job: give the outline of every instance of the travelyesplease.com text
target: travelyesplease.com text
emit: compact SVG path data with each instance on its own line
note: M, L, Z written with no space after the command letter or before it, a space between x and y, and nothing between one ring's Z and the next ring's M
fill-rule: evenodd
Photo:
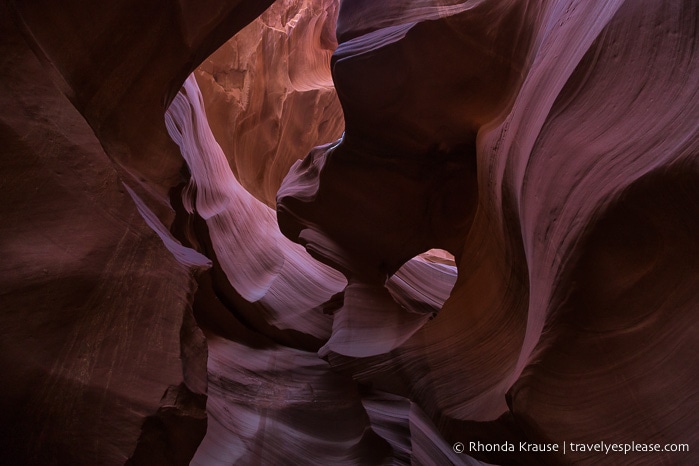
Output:
M524 452L539 453L543 452L562 453L581 453L592 452L608 454L613 453L621 453L626 454L638 452L689 452L689 444L674 443L662 445L657 443L638 443L634 441L630 443L613 443L602 441L594 443L578 443L574 442L550 443L537 443L521 442L515 443L506 441L501 443L485 443L478 441L472 441L465 444L457 441L453 446L455 453L486 452Z

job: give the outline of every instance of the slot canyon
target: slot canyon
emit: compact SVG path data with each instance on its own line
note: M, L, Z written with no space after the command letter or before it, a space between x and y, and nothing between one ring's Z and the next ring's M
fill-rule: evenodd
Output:
M0 465L432 465L699 464L699 3L695 0L189 0L167 1L3 0L0 4L0 187Z

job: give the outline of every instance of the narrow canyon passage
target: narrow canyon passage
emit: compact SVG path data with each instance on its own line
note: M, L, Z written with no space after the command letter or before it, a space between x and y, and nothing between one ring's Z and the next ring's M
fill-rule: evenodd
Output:
M19 2L7 0L0 5L1 176L5 200L0 206L0 365L5 381L0 398L0 463L43 465L469 464L693 464L699 459L697 419L699 272L699 6L695 1L454 0L364 1L360 0L196 1L115 1L108 7L79 0Z

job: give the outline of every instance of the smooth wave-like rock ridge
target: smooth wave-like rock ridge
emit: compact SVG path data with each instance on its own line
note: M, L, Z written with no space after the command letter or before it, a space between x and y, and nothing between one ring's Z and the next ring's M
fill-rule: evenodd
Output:
M183 191L185 209L205 220L215 259L214 268L222 270L237 293L246 301L234 309L237 315L257 314L273 327L303 333L327 343L320 350L320 356L332 351L353 356L370 356L387 352L402 343L436 313L446 299L456 278L455 267L417 257L400 269L385 287L355 292L355 284L347 283L340 273L314 259L299 245L285 239L271 221L275 212L242 188L233 175L220 148L210 133L194 75L190 77L166 113L168 128L181 149L192 176L190 183ZM211 417L206 437L195 458L195 464L227 464L232 461L277 461L281 458L303 458L298 449L310 450L315 461L348 464L372 462L391 453L387 442L373 431L358 394L348 397L356 387L351 379L336 373L313 351L285 347L270 342L250 347L243 342L215 337L216 327L209 329L209 398L207 410ZM331 411L345 421L333 431L319 420ZM240 393L251 390L251 377L259 377L259 388L244 396ZM396 316L390 324L392 332L386 332L388 309ZM437 286L428 286L420 280L429 275ZM296 379L297 390L288 386L287 378ZM338 399L347 405L347 412L339 411ZM269 272L259 269L265 263L273 264ZM260 439L269 437L277 440L259 445ZM330 393L326 387L331 380L336 387ZM376 302L371 293L377 293L384 301ZM260 390L268 391L273 398L267 400ZM339 294L340 303L332 305L333 297ZM287 386L285 393L279 392L279 384ZM254 361L260 361L255 367L247 367ZM206 307L198 312L212 312ZM327 314L329 304L333 317Z
M166 124L174 141L178 144L191 174L190 183L183 189L183 206L189 214L195 213L206 221L208 234L218 264L235 290L243 299L252 304L257 303L269 313L268 322L280 328L293 328L320 338L329 336L322 329L322 322L330 320L316 311L334 295L343 291L345 304L341 308L360 309L374 299L361 299L355 303L356 296L377 293L394 306L397 318L407 317L413 327L418 328L431 313L435 313L447 297L455 278L454 267L415 258L389 283L398 300L402 300L408 309L428 308L430 312L404 312L391 296L388 287L377 286L375 292L359 285L359 292L335 270L313 259L301 247L282 236L277 227L274 211L245 190L232 173L225 156L209 128L203 106L203 101L194 76L190 76L166 113ZM445 282L441 288L420 283L420 272L431 273L433 278ZM392 349L399 343L386 343L392 339L385 335L369 341L378 341ZM377 316L376 309L366 309L361 311L368 319ZM397 330L397 334L406 338L415 331ZM302 316L297 313L312 311L313 315ZM366 355L378 353L365 348ZM340 338L351 345L352 338ZM369 327L382 328L378 322ZM366 345L355 345L360 349Z
M313 146L335 140L342 133L344 121L341 108L334 89L329 65L331 56L337 45L335 30L338 2L334 0L279 0L263 14L228 41L197 68L195 74L203 96L210 125L240 183L258 199L274 207L276 191L289 168L296 160L304 157Z
M697 374L696 345L697 273L697 162L699 150L697 6L694 2L662 3L619 1L599 2L404 2L387 5L368 2L342 2L338 22L339 46L332 59L333 77L345 116L346 132L338 143L319 147L291 168L278 193L278 216L282 232L304 245L316 258L343 271L350 283L380 284L411 256L430 248L444 248L455 255L459 273L453 292L436 317L389 353L366 359L352 359L360 354L328 354L332 366L376 387L392 387L390 380L407 380L400 393L418 403L452 441L500 425L497 437L509 429L505 416L512 414L521 438L550 442L648 439L650 443L696 442L695 416L682 415L680 398L695 407ZM508 461L595 461L595 454L569 452L569 456L513 457ZM683 461L694 454L640 453L630 461ZM392 309L384 298L365 293L366 308Z
M694 0L533 0L282 0L112 1L108 5L80 0L22 2L0 1L0 183L5 201L0 206L0 427L0 463L42 465L417 464L698 464L699 300L699 4ZM520 443L601 443L686 444L685 452L521 452ZM470 442L515 445L515 451L470 451Z
M189 214L195 212L205 220L218 264L225 273L232 286L249 303L260 302L260 307L270 313L268 319L272 324L283 327L302 327L308 333L321 338L326 334L323 315L306 315L344 288L346 282L338 272L314 260L298 245L283 237L276 226L274 211L256 199L240 185L234 176L220 147L215 140L208 126L201 96L194 77L190 76L166 113L167 126L173 138L179 145L191 173L190 185L184 190L183 202Z

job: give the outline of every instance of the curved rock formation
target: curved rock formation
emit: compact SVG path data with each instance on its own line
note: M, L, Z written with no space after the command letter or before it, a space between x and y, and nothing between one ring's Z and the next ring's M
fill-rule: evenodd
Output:
M347 392L346 387L357 387L349 376L333 373L330 366L316 355L337 351L356 356L369 356L386 352L402 343L438 311L447 297L455 279L454 267L417 258L406 264L389 281L380 302L370 302L372 314L367 312L361 300L368 292L365 286L346 282L340 273L314 260L298 245L285 238L271 224L274 214L271 208L251 196L233 176L223 152L208 127L200 93L192 75L167 111L167 126L179 146L192 174L190 184L182 190L184 210L206 222L205 250L215 259L212 283L200 292L200 304L194 303L198 319L210 331L209 362L209 381L213 384L206 411L213 417L207 435L195 458L195 464L279 462L281 458L311 458L315 464L372 464L386 461L393 455L388 442L374 433L358 393ZM348 404L339 414L346 421L338 425L317 424L331 409L338 410L338 397ZM216 297L231 305L237 319L253 324L255 332L242 328L233 316L217 311ZM434 278L433 286L427 286L422 280L427 276ZM217 340L216 332L223 333L228 340ZM327 448L328 438L340 443ZM260 439L268 437L276 440L260 444ZM238 359L250 362L260 358L250 367ZM387 321L387 311L391 311L392 321ZM279 394L279 385L287 387ZM298 379L291 386L287 380ZM308 451L299 456L298 449Z
M699 306L699 113L698 6L695 1L455 1L281 0L260 16L270 2L114 2L107 7L78 0L21 2L0 3L2 187L0 293L0 369L5 377L0 398L0 462L10 464L570 464L689 464L697 462L697 310ZM598 443L660 445L661 451L599 452L588 446ZM529 445L556 444L560 451L525 451ZM689 451L662 451L674 444Z
M196 287L194 275L208 260L178 244L158 221L169 225L174 215L165 195L178 178L182 159L164 128L163 111L196 65L265 8L264 2L115 2L108 6L73 0L64 2L0 2L2 81L0 92L3 110L0 120L3 197L0 232L0 293L1 297L0 365L4 381L0 405L0 463L7 464L85 465L90 464L188 464L206 431L206 342L192 315L191 305Z
M438 317L390 354L366 362L335 356L329 362L364 382L398 379L409 381L403 393L448 426L442 433L454 441L485 428L455 420L494 420L510 407L522 438L539 442L633 442L658 443L695 442L694 416L683 416L677 403L666 401L670 393L685 401L696 397L697 365L691 348L695 346L696 274L697 84L695 5L618 3L588 5L554 2L528 5L478 2L442 6L418 1L384 15L386 6L353 1L342 5L338 25L339 47L333 58L333 75L345 113L347 131L341 143L318 149L294 167L279 191L279 219L284 232L353 280L379 284L410 255L430 247L444 247L456 255L460 278ZM451 163L471 164L476 175L456 175L462 185L472 183L474 191L461 193L444 182L435 190L427 169L414 176L406 167L417 164L454 173ZM545 455L530 461L597 461L599 455L569 452L569 457ZM637 452L632 461L679 461L687 455ZM447 198L463 210L420 207L446 204ZM652 350L640 350L650 341L657 341ZM426 43L440 54L422 52ZM632 31L641 30L645 40L640 42ZM356 193L358 183L372 194ZM425 224L436 225L431 231L420 230ZM527 461L521 454L508 461Z
M274 206L277 191L290 166L317 144L337 139L343 131L343 114L333 86L329 65L331 55L336 47L335 28L338 2L311 0L279 0L262 15L228 41L201 64L195 72L204 100L209 123L237 178L245 189L270 206Z

